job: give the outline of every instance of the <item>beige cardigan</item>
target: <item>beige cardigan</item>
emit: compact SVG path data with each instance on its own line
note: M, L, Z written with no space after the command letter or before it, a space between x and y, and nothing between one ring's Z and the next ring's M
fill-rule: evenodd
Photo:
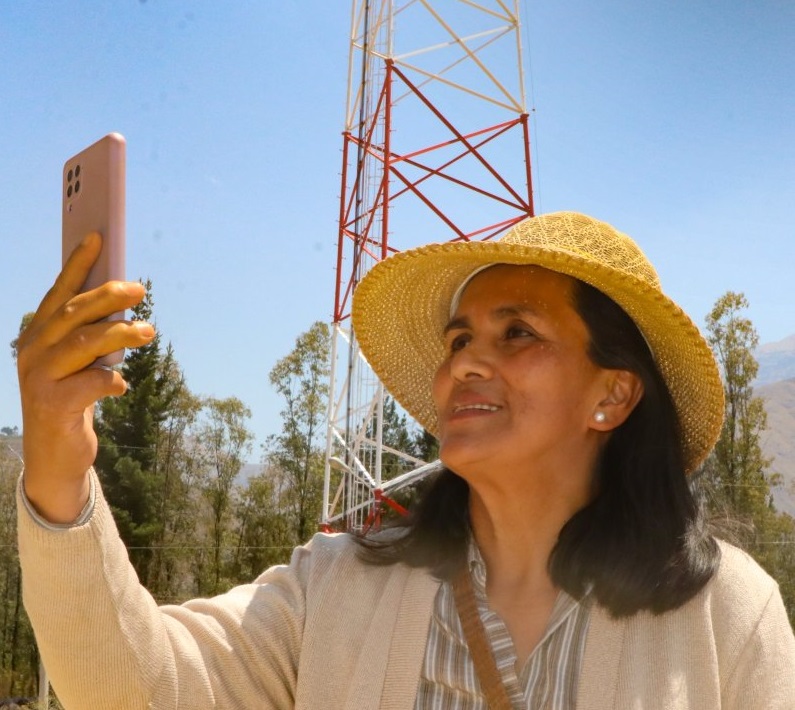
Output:
M437 583L427 573L398 565L374 568L358 562L352 541L345 535L318 535L306 546L295 550L290 565L271 568L252 584L241 586L217 598L160 608L138 583L103 497L98 493L93 516L80 527L55 532L39 526L19 500L19 538L25 601L47 669L60 699L68 710L292 708L311 710L413 709ZM592 612L578 692L577 710L795 710L795 642L775 583L745 554L724 544L720 572L699 595L677 611L658 616L642 613L618 622L597 606Z

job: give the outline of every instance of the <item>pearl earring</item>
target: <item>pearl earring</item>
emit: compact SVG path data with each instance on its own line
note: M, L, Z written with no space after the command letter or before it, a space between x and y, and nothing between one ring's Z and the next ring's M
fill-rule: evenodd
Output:
M606 414L602 411L596 411L593 416L595 421L598 423L604 423L606 420Z

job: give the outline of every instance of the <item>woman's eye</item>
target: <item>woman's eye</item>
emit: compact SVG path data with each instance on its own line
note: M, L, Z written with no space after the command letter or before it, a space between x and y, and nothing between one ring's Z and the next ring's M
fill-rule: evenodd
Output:
M470 341L470 335L462 333L457 335L451 339L449 345L449 349L452 353L460 350Z
M535 332L527 326L519 325L515 325L508 328L506 332L506 338L510 339L512 338L531 337L535 337Z

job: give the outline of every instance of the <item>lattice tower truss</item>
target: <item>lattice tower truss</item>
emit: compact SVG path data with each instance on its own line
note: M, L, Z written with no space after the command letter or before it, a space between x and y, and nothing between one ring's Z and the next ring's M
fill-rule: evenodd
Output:
M352 6L347 102L343 144L329 407L322 526L327 529L363 529L379 522L382 506L391 503L395 491L418 480L434 467L390 439L385 429L385 408L395 414L384 388L369 368L350 329L350 300L357 283L373 264L395 252L426 243L492 239L533 212L528 114L525 99L518 0L354 0Z

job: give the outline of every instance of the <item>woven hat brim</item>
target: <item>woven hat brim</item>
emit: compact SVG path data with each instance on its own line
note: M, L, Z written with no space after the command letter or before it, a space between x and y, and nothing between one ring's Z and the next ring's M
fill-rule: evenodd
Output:
M442 331L449 318L449 306L456 288L478 267L496 263L539 266L579 279L605 293L626 311L644 335L672 397L682 429L685 465L688 472L695 470L709 454L720 433L724 411L723 386L714 355L697 327L680 307L657 288L636 277L577 254L552 248L499 242L435 243L397 254L375 265L359 283L353 299L352 325L363 354L387 390L416 421L436 436L438 424L431 393L433 376L446 355Z

